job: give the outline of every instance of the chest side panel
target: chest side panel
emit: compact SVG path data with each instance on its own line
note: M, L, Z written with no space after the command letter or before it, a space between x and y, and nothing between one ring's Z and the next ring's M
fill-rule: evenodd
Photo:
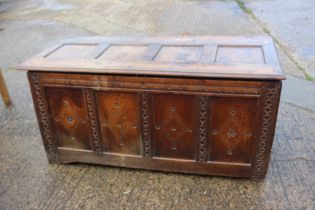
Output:
M258 100L254 98L233 98L225 97L223 98L211 98L210 103L210 117L209 121L210 127L209 134L209 152L208 156L210 161L237 162L246 163L250 163L255 136L255 127L258 103Z
M141 149L141 143L139 113L139 97L137 93L115 92L100 91L96 94L97 96L100 125L101 127L102 139L104 151L108 152L125 154L140 155Z
M196 98L193 96L186 96L167 94L152 94L152 104L153 126L152 136L153 146L153 157L173 158L190 159L194 159L195 155L195 145L196 141L195 137L196 131L195 127L196 125Z
M78 89L64 88L47 87L45 91L51 115L51 119L58 142L58 146L63 147L80 149L84 149L91 150L90 139L90 129L88 117L86 110L85 101L83 95L83 91Z

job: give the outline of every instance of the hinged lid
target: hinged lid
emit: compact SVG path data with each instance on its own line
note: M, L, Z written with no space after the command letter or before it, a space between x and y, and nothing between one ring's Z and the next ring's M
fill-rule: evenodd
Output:
M133 75L152 75L165 76L188 77L223 78L248 79L261 79L280 80L284 79L284 75L280 67L275 50L272 39L268 37L153 37L149 38L131 37L91 37L89 38L80 38L66 41L32 58L17 66L17 69L24 70L31 70L53 72L73 72L96 73L124 74Z

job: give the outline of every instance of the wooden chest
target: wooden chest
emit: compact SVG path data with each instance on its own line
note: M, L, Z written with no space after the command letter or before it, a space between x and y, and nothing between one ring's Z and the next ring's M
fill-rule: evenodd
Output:
M267 37L182 37L178 38L162 37L157 38L109 37L93 37L66 41L38 55L18 66L18 69L27 70L36 112L49 162L66 163L77 162L90 163L165 171L253 178L260 179L265 176L269 162L275 128L281 88L281 80L285 78L279 65L272 40Z

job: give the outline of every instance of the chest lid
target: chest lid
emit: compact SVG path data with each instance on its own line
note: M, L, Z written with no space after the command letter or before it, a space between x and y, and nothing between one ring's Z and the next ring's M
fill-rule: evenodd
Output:
M184 77L225 78L234 79L256 79L281 80L285 78L278 61L273 41L270 37L262 36L257 37L152 37L148 38L140 37L95 37L79 38L65 41L39 54L19 65L15 68L22 70L31 70L51 72L72 72L113 74L146 75Z

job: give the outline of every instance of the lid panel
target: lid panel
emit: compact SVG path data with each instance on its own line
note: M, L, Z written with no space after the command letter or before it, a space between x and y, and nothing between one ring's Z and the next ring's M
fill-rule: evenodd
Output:
M102 54L98 59L102 59L118 61L136 61L143 60L145 53L145 52L148 47L148 45L110 45L108 49L103 53Z
M45 54L44 58L51 59L72 59L87 58L91 58L93 57L88 57L89 53L99 45L96 44L63 44L46 55Z
M262 47L258 46L218 46L217 51L216 60L215 58L215 63L226 64L244 63L247 64L265 64L264 53Z
M203 45L193 45L189 46L175 45L169 46L171 45L163 45L153 60L157 62L176 62L185 63L189 62L189 63L193 62L197 63L200 59L202 54L203 49Z
M89 37L79 39L65 41L54 48L49 49L17 66L17 69L26 70L69 72L106 73L108 74L149 75L181 77L231 78L236 79L261 79L280 80L285 78L280 67L272 39L269 37L150 37L141 38L137 37Z

